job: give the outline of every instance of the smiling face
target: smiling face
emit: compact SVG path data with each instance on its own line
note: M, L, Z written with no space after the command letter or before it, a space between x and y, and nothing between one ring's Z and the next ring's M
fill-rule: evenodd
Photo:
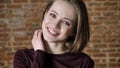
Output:
M72 5L65 1L61 0L56 0L47 12L46 10L46 13L45 13L42 25L43 36L46 41L49 42L54 43L61 42L65 42L68 37L72 35L73 30L74 26L76 23L75 23L77 18L76 18L77 16L75 15L77 15L75 11L75 9Z

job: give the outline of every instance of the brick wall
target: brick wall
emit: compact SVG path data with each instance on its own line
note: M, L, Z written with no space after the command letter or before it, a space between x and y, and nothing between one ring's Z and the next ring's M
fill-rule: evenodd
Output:
M0 0L0 68L13 68L13 56L16 50L18 49L31 48L31 40L33 33L36 29L40 28L41 22L40 24L42 13L40 12L42 12L48 0ZM119 68L120 66L120 0L85 0L85 2L87 6L89 14L90 26L91 33L91 37L90 41L88 45L84 50L84 52L85 52L93 58L95 62L95 68Z

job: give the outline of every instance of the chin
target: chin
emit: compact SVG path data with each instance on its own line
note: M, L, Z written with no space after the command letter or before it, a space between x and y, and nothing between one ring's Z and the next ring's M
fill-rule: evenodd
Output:
M61 40L56 38L51 38L53 39L46 37L44 37L45 41L49 43L61 43L65 42L65 40Z

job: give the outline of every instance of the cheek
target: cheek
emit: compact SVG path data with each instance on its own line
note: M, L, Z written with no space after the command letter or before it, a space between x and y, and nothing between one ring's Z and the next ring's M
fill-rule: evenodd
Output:
M49 19L45 18L44 18L42 23L42 27L43 27L49 23L50 22Z
M46 16L43 20L43 23L47 23L49 20Z
M70 36L72 31L71 29L62 29L62 32L64 36Z
M43 22L44 23L46 23L50 21L50 19L47 13L44 17Z

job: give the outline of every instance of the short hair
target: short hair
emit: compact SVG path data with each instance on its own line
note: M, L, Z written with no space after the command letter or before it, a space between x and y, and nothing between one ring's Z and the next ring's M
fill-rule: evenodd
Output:
M90 33L89 26L88 16L87 9L85 3L81 0L64 0L62 1L66 1L72 5L74 5L72 6L76 9L77 15L77 19L75 20L77 20L73 30L74 36L73 37L69 37L67 40L67 42L71 43L70 44L70 48L69 52L74 53L76 53L82 51L86 46L89 41L90 37ZM43 13L43 18L41 19L44 19L44 14L45 16L46 11L48 11L54 2L55 1L57 0L53 0L49 2L46 7Z

